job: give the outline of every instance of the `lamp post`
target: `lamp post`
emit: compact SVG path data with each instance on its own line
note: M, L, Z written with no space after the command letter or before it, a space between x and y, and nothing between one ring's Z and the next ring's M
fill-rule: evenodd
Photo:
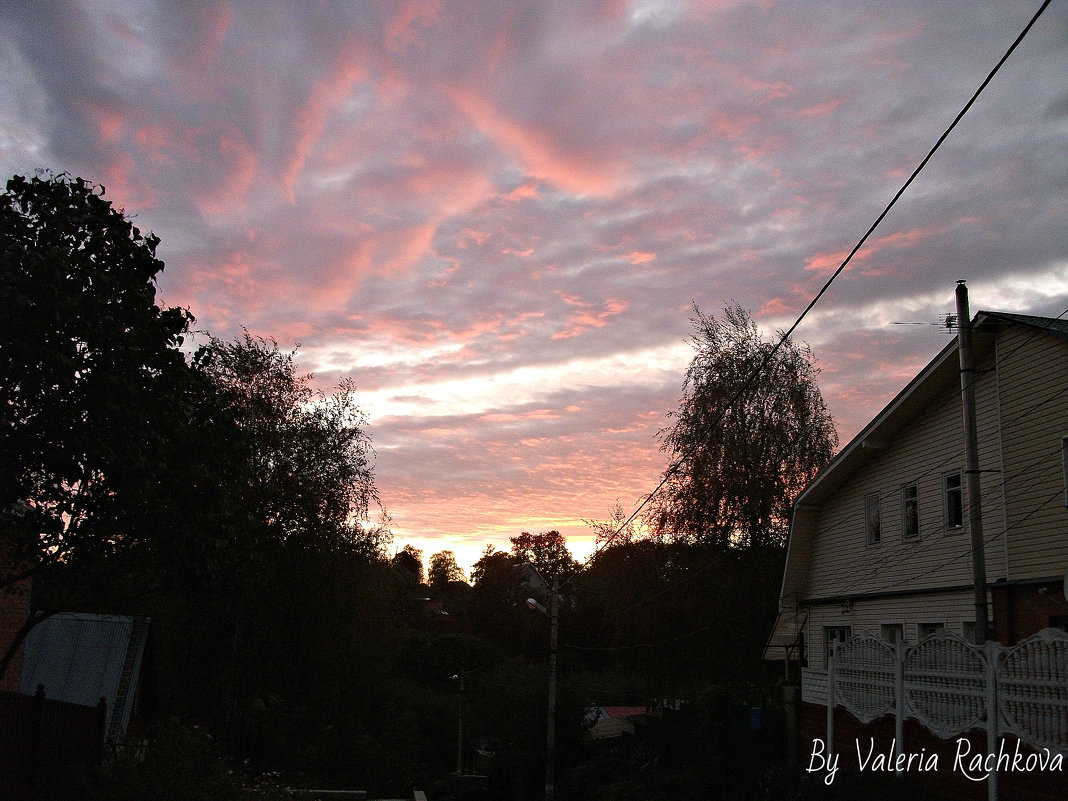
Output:
M528 606L548 615L550 619L550 652L547 720L546 771L545 786L545 801L555 801L555 721L557 670L557 653L559 610L559 579L554 577L552 582L549 607L548 611L533 598L527 600Z
M462 775L463 734L463 704L464 682L464 671L459 672L461 673L452 676L452 680L459 680L459 707L458 726L457 749L457 762L456 773L458 777Z

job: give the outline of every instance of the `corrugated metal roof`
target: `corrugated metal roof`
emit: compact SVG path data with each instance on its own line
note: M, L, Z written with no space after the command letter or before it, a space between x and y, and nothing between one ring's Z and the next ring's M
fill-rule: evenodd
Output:
M109 709L109 733L120 738L128 722L146 640L147 620L138 621L131 617L63 612L46 618L32 628L24 643L21 690L25 694L32 694L42 685L48 698L85 705L94 706L104 697Z

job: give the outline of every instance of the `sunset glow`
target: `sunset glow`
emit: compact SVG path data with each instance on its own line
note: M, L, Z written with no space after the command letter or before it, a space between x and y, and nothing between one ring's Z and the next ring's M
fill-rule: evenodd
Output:
M768 337L792 324L1022 30L1039 4L894 3L590 2L215 4L70 2L47 5L13 3L0 6L0 165L5 178L43 168L104 184L107 196L160 238L162 302L190 308L199 328L228 339L246 329L300 350L299 363L326 390L345 377L355 380L376 453L375 474L398 548L409 541L429 554L450 548L467 571L487 543L506 550L509 536L558 528L580 558L593 548L589 519L607 519L617 501L628 513L656 486L666 462L656 433L671 423L689 358L691 304L713 314L731 299L750 309ZM795 335L812 347L843 445L948 341L938 317L952 311L954 282L968 279L972 308L1056 316L1068 309L1068 3L1052 4L946 143Z

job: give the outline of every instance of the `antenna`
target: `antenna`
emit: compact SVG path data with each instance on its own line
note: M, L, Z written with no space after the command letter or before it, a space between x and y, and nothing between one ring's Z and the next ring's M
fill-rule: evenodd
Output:
M909 321L894 321L890 323L891 325L910 326L933 326L938 327L950 333L954 332L958 327L958 315L951 313L943 313L938 315L939 321L935 322Z

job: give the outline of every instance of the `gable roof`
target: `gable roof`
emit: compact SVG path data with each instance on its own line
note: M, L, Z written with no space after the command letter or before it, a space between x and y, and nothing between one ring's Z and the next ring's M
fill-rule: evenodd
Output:
M820 503L879 451L885 448L893 439L894 435L912 420L951 383L960 382L957 338L953 338L926 367L921 370L875 418L857 434L805 488L795 501L795 508ZM973 329L977 335L972 346L977 355L993 346L992 337L982 336L1008 325L1018 325L1042 331L1068 341L1068 320L990 311L978 311L973 320Z
M51 616L37 623L25 639L21 683L21 693L32 694L42 685L48 698L94 707L102 697L106 700L108 711L108 741L121 739L129 722L147 637L149 619L107 615L63 613Z
M816 533L816 513L819 507L882 450L889 446L896 435L952 384L960 382L958 343L955 337L860 431L804 489L795 501L779 605L780 611L764 653L765 659L782 659L796 643L803 615L796 605L787 606L787 599L799 600L807 577L813 539ZM1014 325L1041 331L1060 339L1068 340L1068 320L992 311L980 311L973 317L973 350L977 356L987 352L994 344L994 333L1001 328Z

